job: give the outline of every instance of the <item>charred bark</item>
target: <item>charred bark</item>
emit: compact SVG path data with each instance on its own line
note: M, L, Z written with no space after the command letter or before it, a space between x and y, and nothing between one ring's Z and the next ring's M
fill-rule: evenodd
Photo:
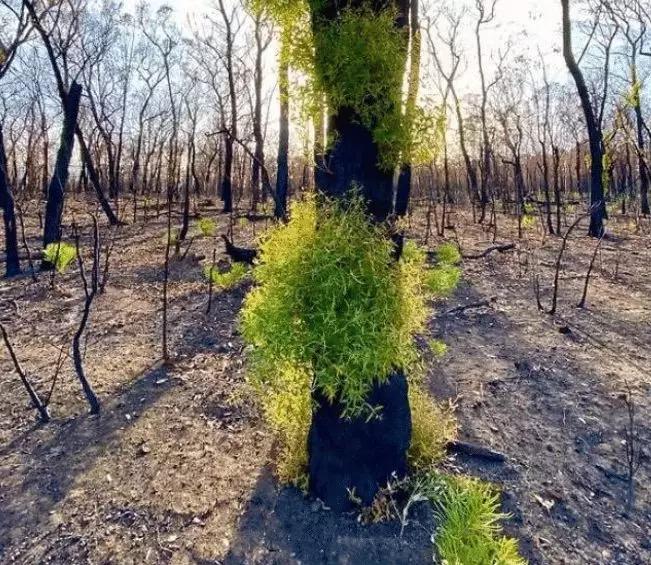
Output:
M6 261L6 276L9 277L19 274L21 270L18 249L17 228L14 205L14 200L7 172L7 161L2 130L2 124L0 124L0 207L3 211L3 216L5 231Z

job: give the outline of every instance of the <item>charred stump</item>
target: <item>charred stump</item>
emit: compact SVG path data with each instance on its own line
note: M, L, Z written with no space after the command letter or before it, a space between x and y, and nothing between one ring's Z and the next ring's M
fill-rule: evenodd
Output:
M335 511L346 511L355 507L356 501L366 505L371 504L377 492L394 477L403 477L407 471L407 459L406 454L411 438L411 414L408 399L408 382L403 372L394 372L384 384L375 384L368 398L369 405L381 407L378 416L369 420L366 415L348 419L342 417L343 407L339 402L330 403L318 390L312 394L318 408L314 411L308 439L310 491Z

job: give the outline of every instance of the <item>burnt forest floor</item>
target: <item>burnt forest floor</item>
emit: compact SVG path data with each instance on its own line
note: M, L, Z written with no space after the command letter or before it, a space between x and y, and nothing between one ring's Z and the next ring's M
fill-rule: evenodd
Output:
M161 217L118 229L107 288L94 305L84 349L86 370L103 404L101 417L89 416L66 352L51 401L52 423L39 426L4 347L0 361L0 563L291 563L392 564L432 562L434 518L426 505L420 506L401 537L398 522L364 526L353 516L337 516L292 488L281 488L272 477L273 441L258 413L245 381L245 359L236 321L248 284L215 295L212 312L206 315L207 289L201 268L214 249L225 259L219 238L196 238L185 260L171 261L169 297L169 340L173 363L161 365L161 296L166 221ZM507 532L519 538L522 554L533 563L651 563L651 502L649 444L651 437L651 226L636 230L632 219L615 218L597 256L585 310L576 308L595 241L585 237L582 227L571 237L561 272L558 311L554 317L538 312L531 278L538 273L543 304L548 305L560 237L542 238L537 228L529 231L514 251L463 262L464 279L454 296L437 305L429 326L430 336L448 343L447 357L430 365L427 379L434 397L455 402L462 439L505 453L507 463L493 463L467 455L449 459L445 467L491 480L502 488ZM75 266L52 283L46 274L36 284L27 276L0 282L0 319L8 329L17 354L37 390L46 397L62 345L67 350L82 311L83 292ZM629 417L621 395L629 384L636 409L636 430L646 453L636 477L636 505L626 509L624 429ZM471 221L468 213L455 214L456 237L466 254L491 246L493 237ZM267 222L237 219L233 227L238 244L252 244ZM500 216L498 242L518 241L513 223ZM26 228L32 248L37 250L38 220L29 216ZM424 216L421 211L411 220L411 234L422 240ZM72 203L65 220L87 218L83 204ZM201 212L217 219L222 234L229 223L214 207ZM490 305L458 311L454 308L486 300ZM88 248L90 224L86 221L83 240Z

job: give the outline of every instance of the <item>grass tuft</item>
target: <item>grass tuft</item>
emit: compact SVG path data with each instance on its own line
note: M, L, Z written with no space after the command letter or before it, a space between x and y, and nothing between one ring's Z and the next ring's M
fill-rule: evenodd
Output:
M216 234L217 226L216 222L210 218L202 218L198 220L196 225L198 229L202 236L207 237L212 237Z
M440 524L433 537L440 562L450 565L523 565L527 562L519 555L517 541L503 535L500 521L508 516L500 512L499 495L491 485L473 478L455 476L445 477L432 473L427 483L426 494L434 503Z

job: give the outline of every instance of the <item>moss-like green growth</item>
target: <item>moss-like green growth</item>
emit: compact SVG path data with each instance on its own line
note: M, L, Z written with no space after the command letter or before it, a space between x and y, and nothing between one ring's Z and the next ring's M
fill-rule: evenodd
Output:
M338 399L344 404L346 416L358 415L368 409L366 398L374 383L383 381L394 368L406 366L416 355L412 337L423 327L426 315L424 254L409 246L398 264L392 260L392 245L381 227L370 224L359 199L347 205L329 202L319 205L313 200L293 204L290 223L273 228L260 246L260 263L253 272L258 285L247 297L242 316L243 336L252 347L252 373L258 381L269 382L277 377L279 366L303 367L312 377L313 384L332 400Z
M203 271L204 275L208 280L212 279L213 285L219 289L226 290L233 288L236 286L248 275L249 271L246 265L239 263L234 263L228 271L222 273L216 268L206 265Z
M65 272L76 257L76 247L70 244L63 242L56 242L47 245L44 251L44 259L49 263L54 266L59 273Z
M216 233L217 225L214 219L208 218L202 218L197 221L197 228L203 237L213 237Z
M503 536L500 521L506 517L500 512L499 495L491 485L472 478L460 477L433 477L434 493L433 501L438 510L440 525L434 537L434 541L440 561L452 565L523 565L527 562L519 555L517 540Z

